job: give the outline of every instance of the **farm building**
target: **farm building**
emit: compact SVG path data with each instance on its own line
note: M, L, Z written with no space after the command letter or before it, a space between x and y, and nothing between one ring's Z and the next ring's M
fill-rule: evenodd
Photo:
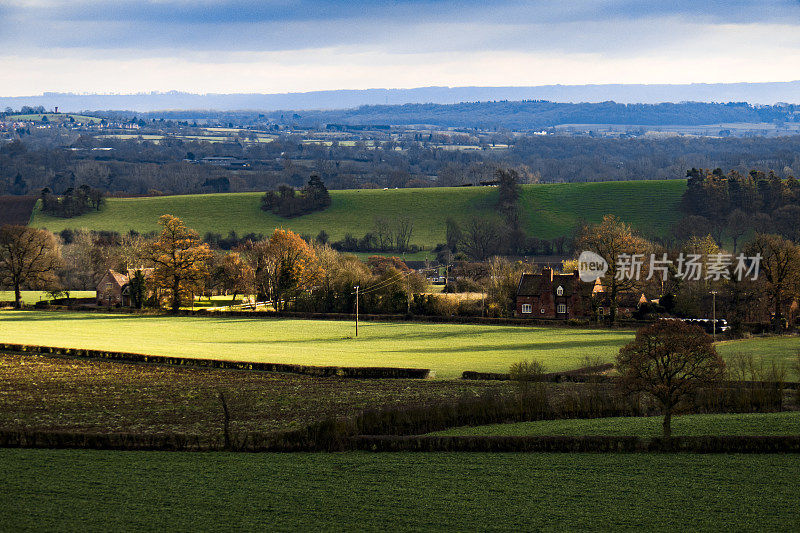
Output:
M125 274L109 269L97 285L96 292L97 305L110 307L131 305L130 294L130 280L134 276L137 269L130 269ZM142 271L146 279L152 275L153 269L138 269Z
M581 281L577 270L568 274L554 273L553 269L546 267L538 274L523 274L518 285L516 297L516 315L525 318L556 318L565 319L570 318L589 317L594 315L592 300L596 293L603 291L599 281L595 283L585 283Z

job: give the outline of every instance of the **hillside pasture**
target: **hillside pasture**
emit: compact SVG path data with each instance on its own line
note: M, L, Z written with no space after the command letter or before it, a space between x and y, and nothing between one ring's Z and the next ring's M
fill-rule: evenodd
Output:
M414 222L411 243L429 248L445 241L445 222L449 216L463 224L473 216L489 219L496 216L497 188L489 187L330 191L332 204L325 210L286 220L260 209L261 193L235 193L133 198L109 198L101 211L95 211L70 219L51 217L35 209L31 225L57 232L67 228L115 231L125 233L132 229L142 233L159 230L157 220L163 213L178 216L202 235L209 231L226 235L232 230L241 235L248 233L270 234L279 227L315 237L323 229L333 240L341 240L347 232L361 238L370 229L378 216L396 220L402 216L410 216ZM521 196L522 218L529 235L547 239L571 234L579 220L599 221L604 214L613 213L646 233L664 234L680 216L677 206L685 187L685 180L525 185Z
M157 355L315 365L408 367L432 369L438 378L458 378L463 371L507 372L510 365L523 359L538 358L552 371L573 369L581 366L587 357L611 361L620 347L634 337L632 331L614 330L447 324L377 322L359 323L359 337L354 338L354 322L218 317L135 316L93 313L21 311L0 311L0 341L4 342L75 348L101 349Z
M100 118L90 116L67 113L46 113L42 114L20 114L7 116L6 119L11 121L28 122L43 122L44 117L46 117L48 122L53 123L67 122L72 118L75 122L84 123L97 123L102 122Z
M797 473L800 468L799 455L645 454L352 453L278 454L196 453L2 449L0 476L0 529L11 531L40 530L54 531L99 530L149 531L244 530L305 531L488 531L576 530L581 531L788 531L798 519Z

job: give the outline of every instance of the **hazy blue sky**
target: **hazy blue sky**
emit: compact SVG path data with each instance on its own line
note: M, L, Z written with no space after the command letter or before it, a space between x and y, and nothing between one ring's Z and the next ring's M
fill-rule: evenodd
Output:
M278 92L352 88L480 85L484 86L601 83L665 83L800 80L800 0L726 1L653 0L649 1L558 0L445 2L416 0L327 1L241 0L71 0L0 0L0 96L26 95L50 91L97 92L128 92L176 90L196 92Z

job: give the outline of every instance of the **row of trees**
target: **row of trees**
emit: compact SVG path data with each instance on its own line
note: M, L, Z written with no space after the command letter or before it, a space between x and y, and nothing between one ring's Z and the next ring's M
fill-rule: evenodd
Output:
M17 307L21 304L20 289L61 290L94 289L108 269L135 273L131 280L132 300L135 306L148 305L163 306L175 311L189 303L194 296L227 293L235 299L237 295L256 295L259 301L270 301L277 310L295 309L323 312L352 312L354 303L353 286L358 285L364 289L361 303L363 312L405 312L409 310L413 292L422 292L426 285L425 280L398 260L376 256L366 263L353 256L340 254L329 246L316 242L310 243L291 231L278 229L267 238L244 241L230 251L214 250L179 219L170 215L160 217L161 232L157 236L101 234L79 231L69 233L69 244L65 244L48 231L18 226L4 226L0 235L0 272L2 285L15 288Z
M792 312L794 302L800 299L800 246L777 234L757 233L741 248L747 258L759 256L759 276L755 280L748 277L740 279L736 276L709 277L706 266L695 280L681 274L674 262L669 264L665 277L663 271L650 273L649 256L676 258L681 254L697 256L703 265L707 265L726 253L710 235L703 237L694 236L684 243L670 247L648 241L628 225L612 215L608 215L598 224L586 224L580 229L576 242L576 249L592 251L604 258L609 266L603 281L611 306L610 320L616 320L619 296L625 292L640 291L651 297L657 297L661 304L652 311L691 317L709 317L711 306L711 291L716 292L717 309L721 316L727 316L735 327L743 323L771 321L777 327L785 326L787 314ZM617 260L625 256L641 255L646 258L637 276L625 276L628 265Z

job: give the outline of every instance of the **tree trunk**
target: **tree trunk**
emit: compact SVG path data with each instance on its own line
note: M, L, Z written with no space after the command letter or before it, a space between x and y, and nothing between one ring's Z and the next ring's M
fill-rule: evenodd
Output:
M14 287L15 297L15 307L16 309L20 309L22 304L21 299L21 294L20 287L19 283L15 283Z
M776 291L775 296L774 318L775 328L777 329L781 329L782 316L781 309L781 304L782 296L781 291Z
M672 415L671 411L671 407L666 407L664 411L664 419L662 424L663 430L663 437L667 438L671 437L671 419Z
M611 324L614 324L616 321L618 307L617 298L617 290L616 283L612 282L611 292L610 299L611 303L610 307L609 320Z
M172 312L176 314L179 312L181 300L180 295L180 281L177 277L173 283L172 309Z

